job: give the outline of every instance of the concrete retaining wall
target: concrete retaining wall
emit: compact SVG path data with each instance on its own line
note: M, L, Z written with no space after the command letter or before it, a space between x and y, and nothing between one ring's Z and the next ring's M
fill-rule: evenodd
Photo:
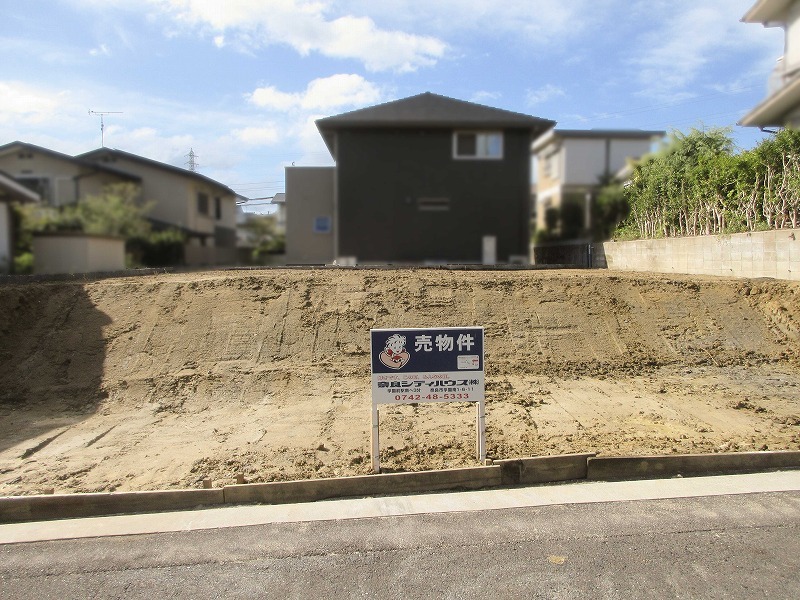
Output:
M751 278L762 277L800 281L800 228L727 235L703 236L622 242L605 242L603 248L608 268L614 270L730 276Z
M216 489L149 491L8 497L0 498L0 523L5 523L148 512L162 512L249 503L273 504L307 502L333 498L407 494L449 490L464 490L578 480L606 480L656 478L683 475L738 473L785 468L800 468L800 451L778 451L772 452L598 458L592 453L503 460L499 460L488 466L437 471L397 473L325 479L234 485Z

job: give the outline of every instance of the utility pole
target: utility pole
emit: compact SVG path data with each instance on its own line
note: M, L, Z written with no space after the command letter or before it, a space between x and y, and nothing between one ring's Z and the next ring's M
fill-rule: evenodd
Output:
M104 115L113 114L122 114L122 111L95 111L91 110L88 111L89 115L99 115L100 117L101 142L101 147L104 147Z

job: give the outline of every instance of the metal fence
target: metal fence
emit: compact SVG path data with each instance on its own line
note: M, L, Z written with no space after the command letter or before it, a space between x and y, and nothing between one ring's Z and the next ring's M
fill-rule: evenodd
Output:
M605 265L599 265L600 259L595 254L596 246L585 241L575 242L556 242L536 244L531 246L531 264L536 265L546 265L555 267L576 268L592 268Z

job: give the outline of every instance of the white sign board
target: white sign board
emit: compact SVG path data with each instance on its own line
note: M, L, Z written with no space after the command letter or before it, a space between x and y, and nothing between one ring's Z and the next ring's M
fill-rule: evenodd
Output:
M371 331L372 405L372 462L374 471L379 473L379 404L403 404L433 402L476 402L477 452L479 461L485 460L485 418L484 329L480 327L372 329Z

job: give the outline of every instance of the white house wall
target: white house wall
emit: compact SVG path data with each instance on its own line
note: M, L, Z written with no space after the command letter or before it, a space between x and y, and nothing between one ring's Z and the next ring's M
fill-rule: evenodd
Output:
M784 58L785 72L788 74L800 68L800 2L794 2L788 11L787 20L785 31L785 53Z
M563 146L564 160L562 164L563 173L562 182L567 185L594 184L605 169L605 140L599 139L564 139Z
M598 183L599 177L605 173L607 167L606 163L607 139L578 139L565 139L563 143L565 157L562 165L564 170L562 181L566 185L594 185ZM639 157L650 151L651 144L649 140L623 140L610 140L608 169L612 174L617 172L624 166L630 157Z
M610 170L612 174L618 173L627 163L629 159L634 158L638 159L652 150L653 143L650 139L640 140L626 140L612 140L611 145L611 151Z

